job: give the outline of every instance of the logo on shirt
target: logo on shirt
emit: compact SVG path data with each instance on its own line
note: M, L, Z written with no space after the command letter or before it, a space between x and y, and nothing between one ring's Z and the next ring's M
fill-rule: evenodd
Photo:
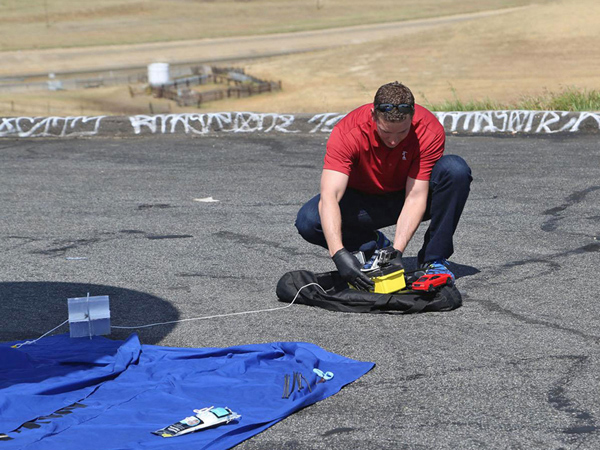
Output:
M406 156L407 152L408 151L402 151L402 160L407 160Z

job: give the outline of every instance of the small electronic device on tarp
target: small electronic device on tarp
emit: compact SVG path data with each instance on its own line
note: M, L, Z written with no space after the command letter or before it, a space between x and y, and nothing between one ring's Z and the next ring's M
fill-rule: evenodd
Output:
M68 318L71 338L82 337L91 337L97 335L109 335L111 330L110 320L109 296L98 296L90 297L88 293L88 297L72 298L68 298Z
M233 420L241 419L241 415L234 412L227 407L216 407L212 406L194 410L195 415L187 417L176 423L152 432L154 434L166 438L179 436L197 431L203 429L212 427L223 424L227 424Z

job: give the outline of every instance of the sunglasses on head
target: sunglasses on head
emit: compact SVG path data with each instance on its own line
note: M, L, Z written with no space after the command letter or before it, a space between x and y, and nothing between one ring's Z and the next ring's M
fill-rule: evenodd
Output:
M398 110L398 112L402 113L406 113L411 114L414 110L414 106L407 104L397 104L383 103L374 106L377 111L384 112L391 112L394 108Z

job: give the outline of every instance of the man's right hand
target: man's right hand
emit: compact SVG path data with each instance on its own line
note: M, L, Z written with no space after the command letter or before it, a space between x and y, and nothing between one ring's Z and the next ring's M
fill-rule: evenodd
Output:
M361 271L361 265L357 258L346 249L342 248L333 255L332 259L336 266L341 277L359 290L364 291L370 291L374 286L374 282Z

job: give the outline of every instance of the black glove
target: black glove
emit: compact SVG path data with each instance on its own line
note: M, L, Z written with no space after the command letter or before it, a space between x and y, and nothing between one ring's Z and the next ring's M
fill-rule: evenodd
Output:
M361 271L361 265L357 258L346 249L343 248L336 252L332 258L336 266L341 277L359 290L366 291L372 290L374 286L374 282Z
M385 252L390 255L389 259L386 261L388 262L392 265L396 266L400 269L404 268L402 261L402 256L403 256L402 252L396 249L392 246L389 246L382 249L381 252Z

